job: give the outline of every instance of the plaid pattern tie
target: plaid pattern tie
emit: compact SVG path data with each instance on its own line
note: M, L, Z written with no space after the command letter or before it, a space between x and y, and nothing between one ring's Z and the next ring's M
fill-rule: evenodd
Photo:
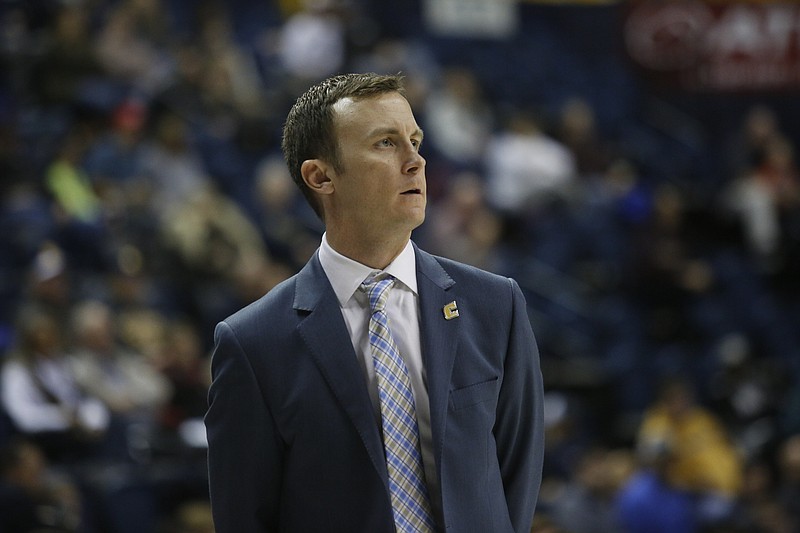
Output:
M378 385L384 445L395 525L398 532L429 532L435 529L422 463L414 400L407 368L401 357L388 325L388 318L384 311L389 291L395 279L391 276L381 279L369 279L361 284L368 297L371 311L369 326L369 338Z

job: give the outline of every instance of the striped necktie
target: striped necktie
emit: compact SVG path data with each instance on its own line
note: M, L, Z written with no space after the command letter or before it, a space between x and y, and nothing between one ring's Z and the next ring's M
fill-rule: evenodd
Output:
M429 532L435 530L421 456L415 406L408 371L390 331L387 316L384 310L390 289L395 280L391 276L381 279L369 279L361 284L368 297L371 311L369 326L369 338L378 386L384 445L395 525L398 532Z

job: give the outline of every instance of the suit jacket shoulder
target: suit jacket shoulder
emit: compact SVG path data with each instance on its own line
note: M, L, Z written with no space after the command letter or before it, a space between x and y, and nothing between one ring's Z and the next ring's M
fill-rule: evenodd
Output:
M260 298L245 306L223 320L227 324L237 331L251 327L262 317L277 312L282 312L291 307L295 290L296 279L298 274L295 275L281 282Z

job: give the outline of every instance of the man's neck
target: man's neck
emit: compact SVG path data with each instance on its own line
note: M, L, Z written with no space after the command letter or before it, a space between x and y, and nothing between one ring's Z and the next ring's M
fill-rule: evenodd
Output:
M347 236L328 230L326 236L329 245L337 252L348 258L375 269L381 270L387 267L404 249L410 239L410 233L400 238L366 238L360 234L358 239Z

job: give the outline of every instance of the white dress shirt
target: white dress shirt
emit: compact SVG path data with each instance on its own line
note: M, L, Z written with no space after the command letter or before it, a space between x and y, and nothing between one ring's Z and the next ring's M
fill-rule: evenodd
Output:
M393 337L408 369L414 398L420 438L420 446L427 483L434 508L440 508L431 431L430 408L426 374L422 358L419 322L419 308L417 286L415 254L413 246L409 240L403 251L383 270L379 271L344 256L333 249L324 234L319 251L319 260L336 294L357 357L365 376L377 423L380 427L381 420L378 388L368 334L368 326L371 313L367 296L359 287L363 281L380 273L390 274L397 280L390 291L385 309Z

